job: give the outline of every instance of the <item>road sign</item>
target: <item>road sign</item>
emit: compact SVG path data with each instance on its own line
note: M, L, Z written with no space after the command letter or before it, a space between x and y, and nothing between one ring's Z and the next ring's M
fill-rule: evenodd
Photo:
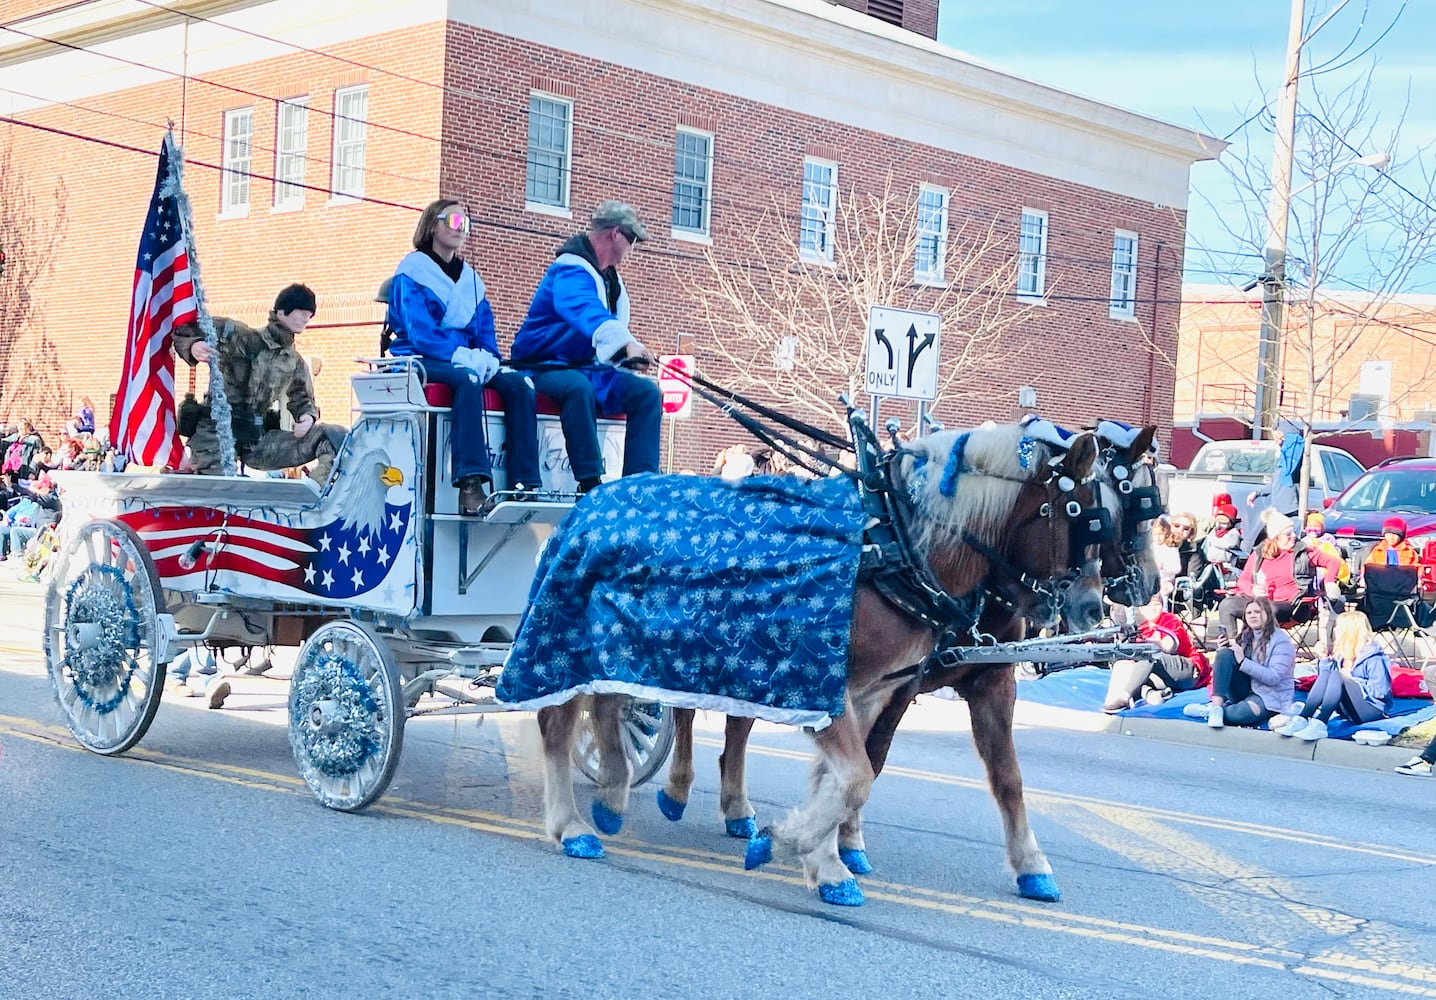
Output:
M662 355L659 359L660 365L659 386L662 397L663 414L677 418L689 418L692 410L692 395L691 382L687 375L694 369L694 357L690 355Z
M936 396L941 321L939 315L873 305L869 313L866 353L867 358L865 389L870 396L933 400Z

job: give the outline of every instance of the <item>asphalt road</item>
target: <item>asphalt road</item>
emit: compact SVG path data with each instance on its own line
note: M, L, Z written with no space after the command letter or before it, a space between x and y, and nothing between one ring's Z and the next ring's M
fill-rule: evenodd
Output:
M5 614L0 650L0 997L744 996L1221 997L1298 998L1436 996L1436 846L1436 783L1304 761L1036 727L1017 733L1033 823L1066 896L1056 905L1020 900L1003 862L999 822L971 747L961 704L928 701L910 716L869 804L867 834L876 872L862 880L869 902L855 911L822 905L791 868L744 873L741 842L724 838L717 812L718 717L701 719L697 786L686 820L672 825L656 811L652 784L636 792L628 824L600 862L568 860L543 838L532 717L426 719L409 724L399 774L383 801L363 815L334 814L316 804L295 774L283 726L283 683L244 680L231 708L217 713L169 696L144 742L124 758L104 759L78 749L62 725L34 646L34 616ZM748 773L761 820L798 801L806 783L806 740L800 733L760 725Z

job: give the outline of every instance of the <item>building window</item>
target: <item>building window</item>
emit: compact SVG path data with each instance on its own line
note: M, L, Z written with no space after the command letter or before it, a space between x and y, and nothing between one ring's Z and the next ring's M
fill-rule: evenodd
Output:
M1135 318L1137 269L1138 236L1135 232L1115 230L1113 245L1110 305L1110 315L1115 318Z
M800 254L803 258L831 262L834 258L834 237L837 190L837 164L813 158L805 158L800 223Z
M528 205L565 209L569 208L572 122L572 102L558 98L536 93L530 95L527 158L526 201Z
M677 231L708 236L710 229L712 154L712 135L683 128L676 132L672 220L672 228Z
M221 214L247 214L250 201L251 145L253 119L252 107L227 111L224 116L221 199Z
M331 190L335 198L363 198L365 191L365 165L367 118L367 84L334 91L333 168Z
M867 13L874 17L900 27L903 27L903 15L904 5L903 0L868 0L867 7Z
M1020 297L1040 298L1044 295L1048 216L1046 212L1023 208L1021 218L1017 284L1017 292Z
M308 97L279 101L276 131L276 152L274 198L274 208L303 208L307 147L307 123Z
M945 279L945 262L948 234L948 201L949 193L947 189L924 184L919 190L917 206L917 237L914 266L914 277L917 282L932 284L942 284Z

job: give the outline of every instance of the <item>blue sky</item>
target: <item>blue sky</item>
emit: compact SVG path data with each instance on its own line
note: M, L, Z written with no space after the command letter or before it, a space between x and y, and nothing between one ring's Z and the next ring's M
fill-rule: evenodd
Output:
M1274 111L1291 8L1286 0L942 0L939 40L998 68L1118 106L1226 138L1269 100ZM1302 79L1302 106L1318 91L1330 94L1363 75L1377 59L1370 95L1375 131L1357 137L1363 154L1394 149L1393 176L1424 197L1431 190L1420 169L1436 170L1436 1L1349 0L1303 49L1303 70L1327 66L1319 76ZM1189 281L1242 280L1260 269L1260 262L1235 255L1257 249L1230 231L1247 229L1241 199L1222 166L1201 163L1193 169L1187 262ZM1254 123L1232 135L1234 145L1223 158L1250 159L1265 177L1272 157L1271 130ZM1362 283L1362 260L1343 260L1337 277L1348 287ZM1306 17L1313 23L1338 6L1341 0L1306 0ZM1377 178L1358 166L1340 172L1347 190ZM1410 290L1436 291L1435 265L1407 282ZM1340 66L1374 44L1371 51L1350 66ZM1293 222L1293 252L1302 237ZM1377 39L1395 19L1395 29ZM1398 138L1391 136L1403 115Z

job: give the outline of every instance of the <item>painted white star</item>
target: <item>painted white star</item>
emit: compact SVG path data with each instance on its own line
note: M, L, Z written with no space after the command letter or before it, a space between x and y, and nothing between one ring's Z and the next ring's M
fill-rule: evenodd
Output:
M351 552L346 543L341 543L338 553L341 564L348 565Z
M331 545L331 538L326 534L321 535L318 540L322 551L329 552Z
M321 582L322 586L327 590L332 589L334 582L333 572L325 570Z
M363 587L363 580L362 573L357 567L354 571L351 579L353 586L357 589Z
M361 555L365 555L370 551L371 545L368 536L366 535L359 538L358 553Z
M386 547L382 547L378 551L376 558L381 565L387 566L391 557Z
M306 584L311 584L315 581L316 571L313 564L306 566L304 573L305 581Z
M403 525L402 519L399 512L395 511L391 516L389 526L391 530L397 532L401 530Z

